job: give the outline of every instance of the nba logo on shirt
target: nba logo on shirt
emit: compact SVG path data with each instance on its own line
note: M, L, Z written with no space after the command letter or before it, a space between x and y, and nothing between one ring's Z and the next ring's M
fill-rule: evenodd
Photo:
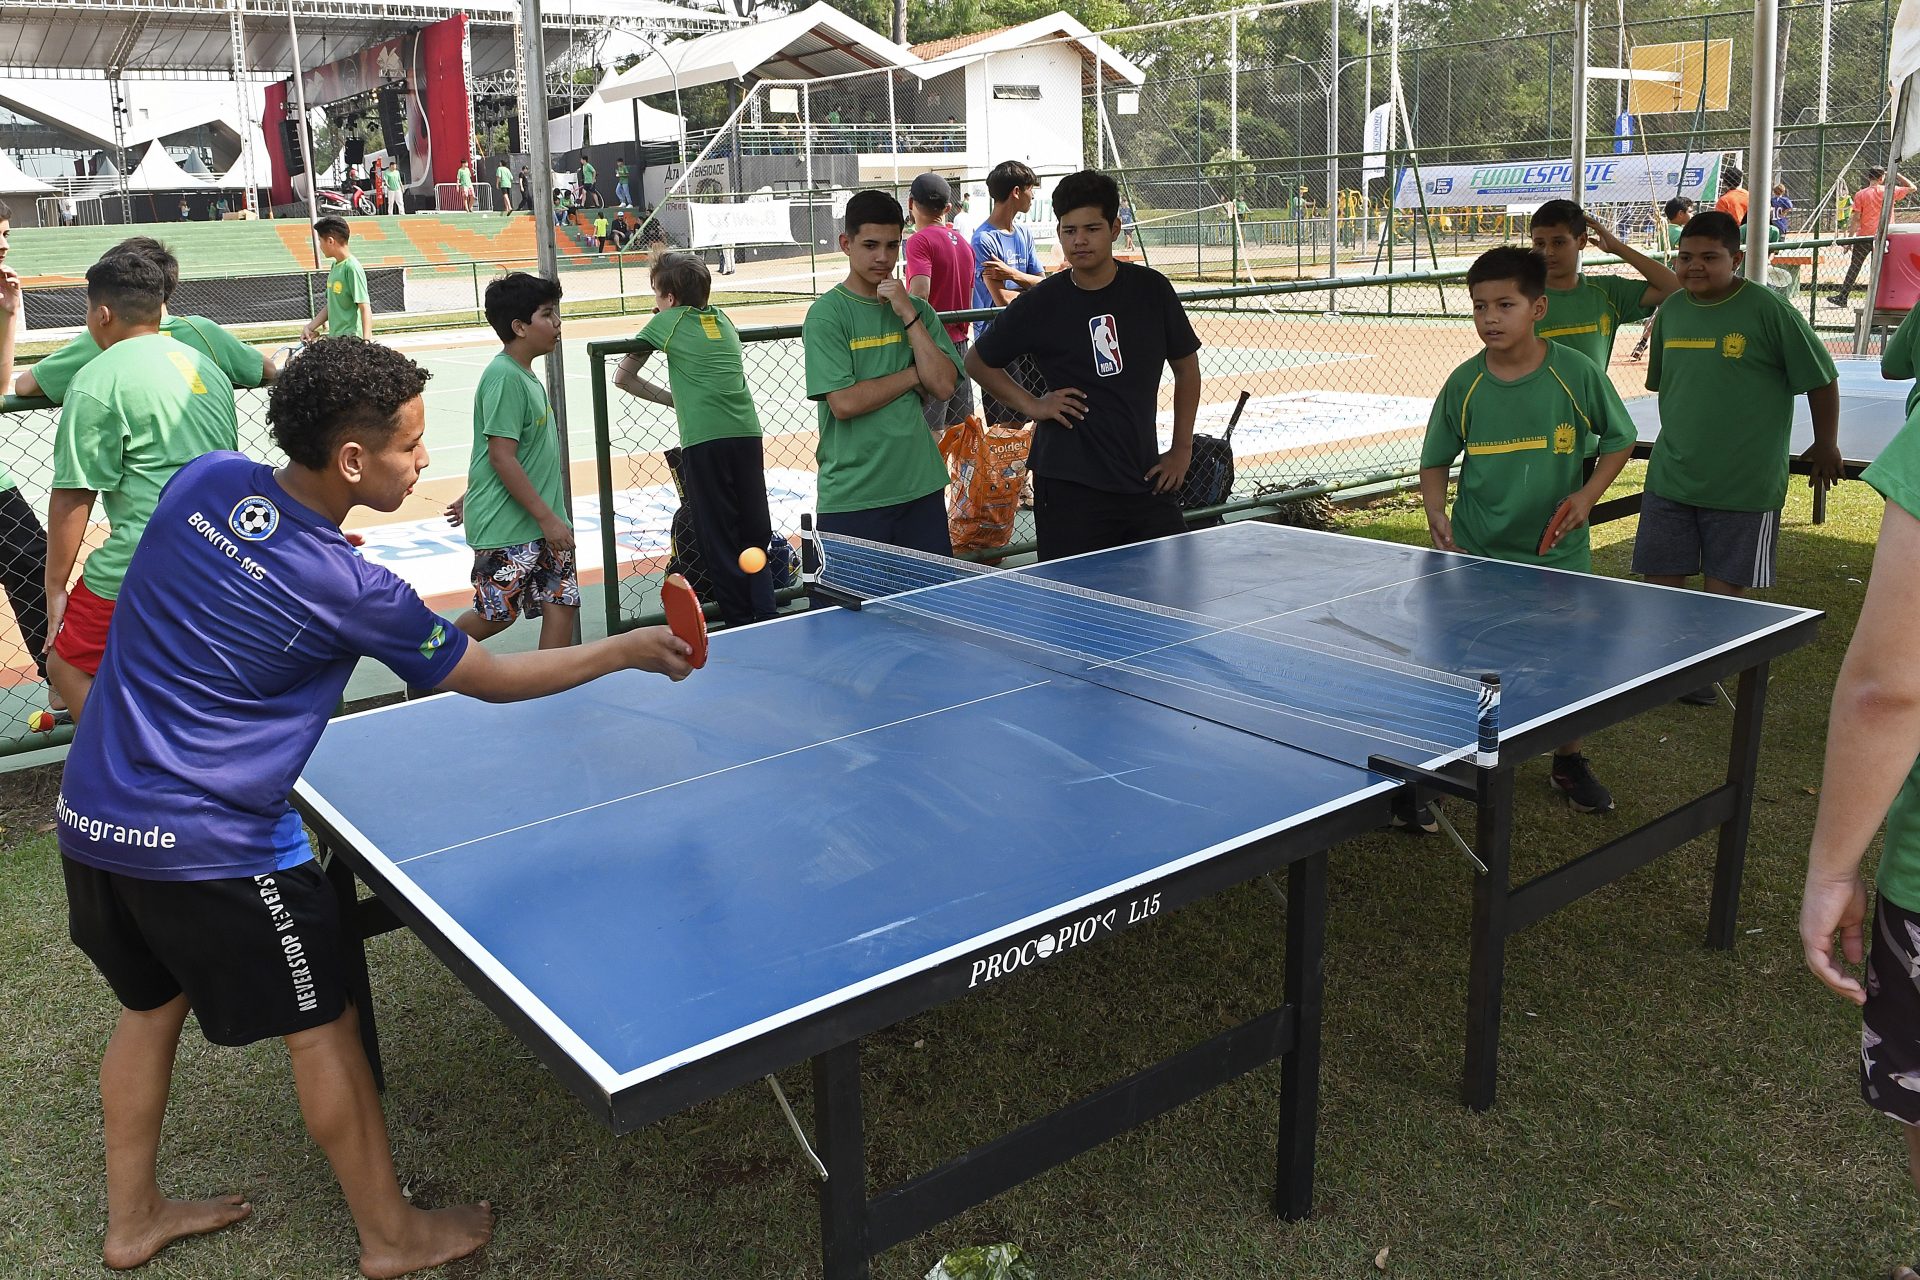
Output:
M1119 374L1123 368L1123 361L1118 341L1117 326L1114 316L1109 313L1092 317L1089 321L1090 334L1096 370L1100 377L1110 377Z

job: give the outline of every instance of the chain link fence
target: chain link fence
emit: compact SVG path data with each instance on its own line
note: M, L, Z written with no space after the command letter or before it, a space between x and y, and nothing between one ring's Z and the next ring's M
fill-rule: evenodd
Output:
M30 732L27 717L47 707L47 687L41 680L21 623L44 632L44 618L17 616L24 603L8 597L0 614L0 755L61 744L71 739L71 726L62 725L49 732ZM61 409L48 400L0 396L0 463L40 525L44 526L54 467L54 445ZM274 445L266 417L268 390L243 388L234 391L239 448L249 456L281 466L286 456ZM18 549L34 539L25 521L8 521L8 527L0 527L0 547L17 562L23 559ZM106 524L96 503L93 522L84 540L81 558L106 541ZM39 573L44 575L44 546L41 542ZM0 500L0 513L11 504Z

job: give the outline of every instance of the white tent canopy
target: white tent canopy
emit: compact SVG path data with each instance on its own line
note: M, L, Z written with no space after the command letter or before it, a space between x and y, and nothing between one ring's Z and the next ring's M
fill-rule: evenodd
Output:
M609 102L673 92L704 84L731 81L744 82L748 77L795 80L892 67L908 68L919 60L912 52L822 1L805 9L748 26L663 45L662 49L602 84L598 92Z
M574 112L548 121L549 147L556 154L589 146L635 142L675 142L681 135L681 117L648 106L633 99L611 102L604 97L604 90L617 76L610 72L600 87Z
M26 175L4 151L0 151L0 194L38 194L55 192L56 188L52 185Z
M244 173L244 161L238 161L224 174L213 180L211 185L221 190L242 191L249 185Z
M185 173L167 153L164 147L157 141L149 145L141 161L126 181L126 189L131 192L171 192L206 191L214 188L214 184L208 180Z

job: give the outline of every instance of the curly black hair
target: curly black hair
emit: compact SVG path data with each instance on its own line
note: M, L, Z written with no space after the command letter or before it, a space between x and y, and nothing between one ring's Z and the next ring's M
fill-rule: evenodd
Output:
M289 363L272 386L267 414L275 441L294 464L313 470L325 470L343 440L350 437L365 445L380 445L393 432L400 408L421 395L430 374L406 356L386 346L353 337L324 338Z

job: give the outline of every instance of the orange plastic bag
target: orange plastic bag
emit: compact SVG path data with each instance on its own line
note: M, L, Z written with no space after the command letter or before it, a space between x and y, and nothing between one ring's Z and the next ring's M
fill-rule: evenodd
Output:
M977 416L969 415L964 422L949 427L939 444L949 470L948 504L950 537L955 553L988 551L1007 545L1011 540L1028 463L1033 429L1031 424L985 427Z

